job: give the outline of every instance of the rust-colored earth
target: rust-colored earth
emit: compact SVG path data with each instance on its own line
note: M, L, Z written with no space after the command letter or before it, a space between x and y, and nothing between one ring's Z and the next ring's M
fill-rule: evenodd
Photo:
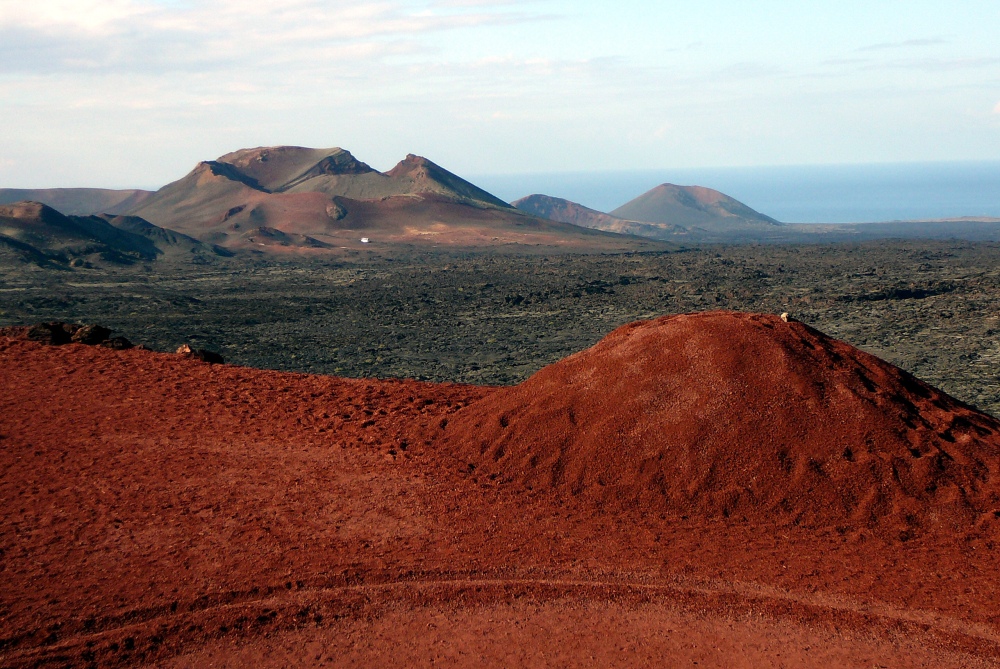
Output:
M494 388L309 376L216 365L140 350L116 351L74 344L56 347L0 337L0 666L430 666L971 667L1000 665L997 540L1000 424L886 364L799 324L768 316L716 313L663 319L621 328L594 347L548 368L517 388Z

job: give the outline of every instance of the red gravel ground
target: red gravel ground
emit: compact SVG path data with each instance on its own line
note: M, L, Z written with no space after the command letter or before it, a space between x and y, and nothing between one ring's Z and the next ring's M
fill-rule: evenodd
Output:
M200 363L173 355L0 340L0 666L429 666L970 667L1000 665L1000 572L996 555L1000 425L862 352L775 317L718 313L665 319L621 328L595 347L559 363L512 389L315 377Z

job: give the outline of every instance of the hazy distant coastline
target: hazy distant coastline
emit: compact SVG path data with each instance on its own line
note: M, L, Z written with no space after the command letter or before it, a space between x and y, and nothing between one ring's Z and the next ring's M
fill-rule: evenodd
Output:
M661 183L696 184L717 189L778 220L790 223L850 223L901 220L922 220L972 216L1000 217L1000 161L851 165L678 169L562 173L488 174L470 175L472 181L504 200L511 201L531 193L544 193L574 201L600 211L610 211L640 193Z

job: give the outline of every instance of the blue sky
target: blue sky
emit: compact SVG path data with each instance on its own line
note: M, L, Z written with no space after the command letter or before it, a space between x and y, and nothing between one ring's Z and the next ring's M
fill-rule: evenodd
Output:
M461 174L1000 159L1000 4L993 0L938 2L679 2L516 0L241 1L63 0L0 0L0 186L157 186L182 175L197 162L241 147L280 144L345 147L377 168L386 170L408 152L420 153Z

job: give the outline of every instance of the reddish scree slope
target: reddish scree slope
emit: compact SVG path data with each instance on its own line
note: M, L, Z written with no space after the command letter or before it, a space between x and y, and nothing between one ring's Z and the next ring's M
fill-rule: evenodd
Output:
M476 452L503 416L509 429L522 425L507 401L525 388L538 390L538 407L553 407L558 399L539 393L552 367L515 390L309 376L202 363L140 350L114 351L78 345L55 347L0 336L0 666L378 666L387 664L469 666L630 666L697 663L703 667L954 667L995 666L1000 654L1000 626L995 599L1000 583L991 523L967 511L984 492L970 459L979 457L990 476L996 460L977 454L994 443L988 435L962 446L963 420L986 431L994 422L923 386L907 391L908 377L865 356L868 382L909 398L946 442L956 465L946 465L941 490L965 486L971 501L947 518L966 526L906 535L729 517L671 511L662 504L596 505L585 476L581 494L508 482L507 456L469 472L467 448L456 434L498 409L470 445ZM810 369L782 328L808 341L812 331L768 317L716 315L689 318L729 323L715 334L772 324L760 347L729 346L757 356L762 379L777 363L766 347L785 341L798 369ZM626 340L649 336L640 367L668 356L656 334L677 319L625 327L596 348L562 363L584 373L577 361ZM629 390L620 403L665 381L625 383L640 372L595 356L594 389L610 398L620 384ZM722 357L712 374L738 368L733 359L693 331L688 355ZM823 338L813 360L842 355L836 378L859 353ZM536 407L541 434L573 425ZM577 386L574 420L597 419ZM930 508L950 509L948 499L933 494L922 501ZM633 468L627 452L617 452L622 472ZM647 420L664 418L665 405L655 405ZM811 378L836 397L834 382ZM951 433L939 424L952 406ZM745 394L738 397L751 406L767 406ZM718 378L718 393L737 381Z
M725 312L705 312L630 324L611 333L594 347L545 368L519 386L499 392L463 412L448 429L478 473L513 479L533 487L553 487L602 502L614 500L689 514L746 517L779 517L808 525L873 526L886 519L902 533L933 526L991 525L1000 509L1000 424L885 362L797 322L784 322L776 316Z

